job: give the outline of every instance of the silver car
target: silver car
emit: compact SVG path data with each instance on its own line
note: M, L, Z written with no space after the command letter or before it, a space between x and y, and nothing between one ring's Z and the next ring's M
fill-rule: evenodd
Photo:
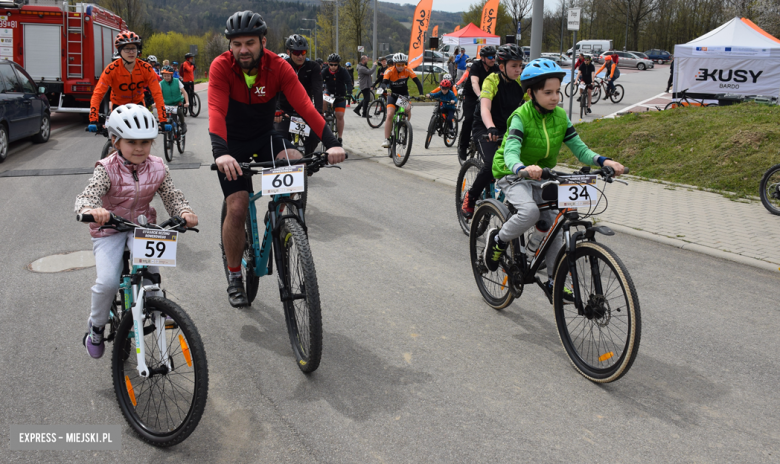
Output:
M597 63L603 64L605 60L606 55L618 55L618 66L622 68L636 68L640 70L644 70L650 68L654 68L654 64L652 60L641 57L630 52L614 51L609 51L601 54L597 59Z
M557 64L563 68L569 68L572 66L572 62L570 58L564 54L554 53L542 53L541 56L543 58L547 58L551 60L556 62Z

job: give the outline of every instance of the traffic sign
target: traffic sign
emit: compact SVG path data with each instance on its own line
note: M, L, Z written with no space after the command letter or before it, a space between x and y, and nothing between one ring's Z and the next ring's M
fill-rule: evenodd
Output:
M568 10L568 31L578 31L580 26L580 18L581 8L572 8Z

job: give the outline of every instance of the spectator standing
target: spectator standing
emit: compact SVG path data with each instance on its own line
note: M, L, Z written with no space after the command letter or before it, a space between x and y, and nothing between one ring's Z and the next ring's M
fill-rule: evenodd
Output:
M363 99L361 103L353 111L359 116L361 116L361 108L364 115L370 99L372 82L371 76L377 68L377 63L374 63L373 67L369 69L367 66L368 56L362 55L357 66L360 92L362 93Z
M470 57L465 53L465 49L460 49L460 54L455 58L455 62L457 65L457 79L459 80L460 78L466 70L467 60Z

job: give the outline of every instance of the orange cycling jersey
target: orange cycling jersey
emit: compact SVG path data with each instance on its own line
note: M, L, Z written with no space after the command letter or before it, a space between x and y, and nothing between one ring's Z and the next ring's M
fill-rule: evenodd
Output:
M615 72L617 68L617 60L613 60L611 55L606 56L604 64L598 69L594 75L598 75L601 71L607 68L610 73L610 78L614 77Z
M408 96L408 90L407 83L410 78L413 79L417 78L416 74L410 69L406 67L399 73L394 65L384 73L383 83L387 82L392 92L396 94Z
M158 110L159 122L163 123L167 121L164 110L165 106L163 97L157 74L149 64L137 59L132 74L128 72L120 58L108 65L102 73L91 99L90 122L97 123L99 115L98 109L105 94L111 88L110 100L115 106L131 103L144 104L144 88L148 86Z

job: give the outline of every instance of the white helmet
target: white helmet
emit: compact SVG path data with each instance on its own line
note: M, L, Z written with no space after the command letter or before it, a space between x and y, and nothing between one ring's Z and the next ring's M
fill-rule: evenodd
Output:
M470 62L466 64L467 69L468 68L472 67L473 63L474 62Z
M156 63L157 61L157 57L154 55L149 55L147 58L147 62L152 63Z
M117 106L110 115L106 124L109 135L115 136L119 139L142 140L149 140L156 139L158 132L158 126L156 121L151 112L141 105L131 104Z
M278 56L285 60L289 59L289 55L288 55L285 53L279 53Z
M402 53L397 53L393 55L392 59L394 64L399 62L408 63L408 56Z
M441 80L452 80L452 76L448 73L446 73L442 76Z

